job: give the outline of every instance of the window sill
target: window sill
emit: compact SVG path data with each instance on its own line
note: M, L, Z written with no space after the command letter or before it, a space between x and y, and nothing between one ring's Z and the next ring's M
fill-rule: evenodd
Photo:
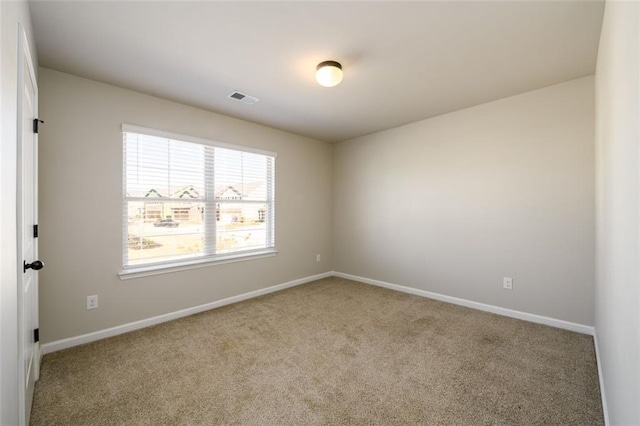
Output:
M274 249L266 249L260 251L248 253L237 253L218 256L214 259L210 258L174 262L166 264L132 267L121 271L118 275L121 280L126 280L164 274L194 269L208 267L216 265L246 261L275 256L278 252Z

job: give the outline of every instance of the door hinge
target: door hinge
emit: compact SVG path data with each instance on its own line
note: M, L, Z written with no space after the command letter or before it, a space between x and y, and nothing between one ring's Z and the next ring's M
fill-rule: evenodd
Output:
M39 123L43 123L44 125L44 121L36 118L34 119L33 120L33 133L39 133Z
M34 225L33 226L33 236L34 238L38 238L38 225L36 224Z
M33 334L34 342L39 342L39 328L33 330Z

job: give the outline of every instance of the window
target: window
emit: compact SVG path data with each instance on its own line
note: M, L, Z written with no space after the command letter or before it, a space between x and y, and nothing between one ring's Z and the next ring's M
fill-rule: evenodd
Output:
M262 255L275 252L274 237L274 180L275 154L250 148L224 144L123 124L124 193L123 202L124 217L123 274L128 270L162 268Z

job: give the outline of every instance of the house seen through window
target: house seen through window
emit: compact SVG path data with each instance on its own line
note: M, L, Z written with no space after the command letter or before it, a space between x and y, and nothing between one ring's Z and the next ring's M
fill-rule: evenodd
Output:
M235 255L248 255L259 254L274 248L274 209L274 178L275 154L252 149L223 144L131 126L123 124L124 172L124 236L123 259L124 269L142 266L172 264L194 259L215 260Z

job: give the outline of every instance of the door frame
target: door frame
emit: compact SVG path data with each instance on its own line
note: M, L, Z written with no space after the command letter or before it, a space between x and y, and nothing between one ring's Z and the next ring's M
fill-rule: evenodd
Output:
M24 276L23 269L23 260L33 261L37 259L23 259L23 181L22 177L23 169L23 154L22 150L23 128L23 95L25 84L25 71L28 72L33 84L34 92L33 106L37 116L38 108L38 89L28 39L23 25L19 23L18 28L17 112L16 129L17 158L16 173L16 214L17 224L16 228L17 252L17 278L16 283L17 287L18 317L17 321L18 329L18 397L19 423L24 426L29 418L26 412L27 390L27 385L25 381L24 352L24 340L27 333L24 322L23 280ZM34 204L34 219L37 224L38 201L38 157L37 152L38 142L37 133L34 133L34 162L33 166ZM39 374L41 355L40 345L37 341L34 346L33 370L35 380L39 379ZM38 275L36 271L33 280L35 299L35 326L39 327L38 311L39 307L38 298L39 291L38 284ZM34 253L38 254L38 239L34 237ZM25 70L25 63L28 69Z

